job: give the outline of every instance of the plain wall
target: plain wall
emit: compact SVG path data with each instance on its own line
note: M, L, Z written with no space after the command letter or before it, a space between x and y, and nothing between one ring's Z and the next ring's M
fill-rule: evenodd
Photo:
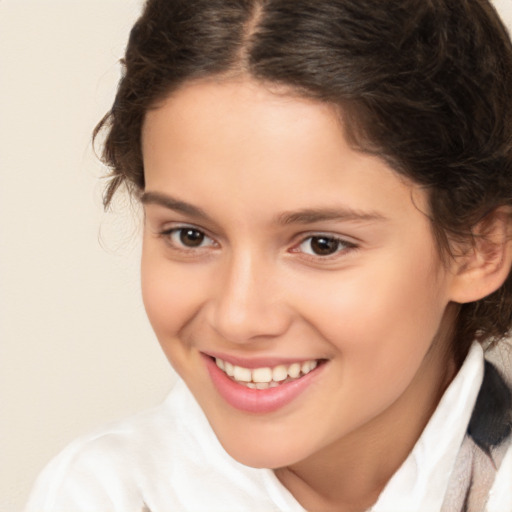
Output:
M111 104L119 74L118 60L121 56L130 28L140 9L140 0L0 0L0 444L0 511L20 511L33 481L46 462L72 439L103 423L157 403L165 396L174 376L157 343L145 317L139 288L139 223L129 207L119 207L116 213L103 214L101 204L101 166L93 155L89 137L94 126ZM512 27L512 0L495 0L507 23Z
M94 125L110 107L119 75L118 61L124 49L130 27L139 13L140 0L1 0L0 5L0 465L0 512L20 511L35 478L46 462L71 440L101 424L155 404L166 395L173 375L146 320L139 289L139 223L129 209L121 207L115 213L103 214L101 203L102 184L99 177L104 171L92 152L90 140Z

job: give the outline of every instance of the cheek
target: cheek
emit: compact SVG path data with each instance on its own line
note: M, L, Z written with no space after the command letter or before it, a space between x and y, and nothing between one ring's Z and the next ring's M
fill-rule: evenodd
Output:
M432 284L432 275L427 266L423 267L414 266L414 279L404 265L389 269L384 273L373 271L344 282L344 286L328 285L310 301L311 322L329 343L334 353L333 363L336 375L331 383L332 395L325 400L324 409L331 412L333 424L340 417L352 415L355 423L362 424L381 413L398 399L416 378L436 337L442 321L445 305L436 288ZM340 404L333 408L333 403Z
M330 279L309 287L315 294L309 297L308 306L303 309L309 320L341 355L341 360L350 363L348 371L358 372L358 380L370 379L375 375L386 373L392 379L403 378L393 373L401 366L413 367L419 365L435 337L440 325L447 302L440 285L433 274L432 260L418 261L394 257L379 258L379 265L367 266Z
M150 244L145 244L143 248L141 266L141 283L143 300L148 318L161 345L167 353L167 349L172 347L170 341L174 339L193 316L200 301L199 293L201 289L200 280L194 279L180 266L163 257L159 252L153 249Z

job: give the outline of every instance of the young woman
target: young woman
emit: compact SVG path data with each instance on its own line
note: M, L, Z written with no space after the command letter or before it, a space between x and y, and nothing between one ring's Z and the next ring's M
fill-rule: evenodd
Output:
M511 394L500 372L484 359L483 349L502 341L511 327L512 85L512 47L505 29L487 0L150 0L132 31L124 62L125 70L113 107L97 129L106 131L104 158L113 171L105 197L107 206L119 186L124 185L144 204L142 287L147 313L164 352L181 379L161 407L106 428L71 445L42 473L27 511L246 511L503 512L512 510Z

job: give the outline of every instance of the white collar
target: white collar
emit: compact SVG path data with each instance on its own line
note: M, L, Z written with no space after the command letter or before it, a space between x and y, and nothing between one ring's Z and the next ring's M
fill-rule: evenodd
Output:
M484 358L481 346L474 342L461 368L443 395L434 413L410 454L385 487L376 503L369 511L373 512L439 512L441 508L458 451L463 441L483 378L484 370ZM192 416L183 422L183 428L188 431L200 431L197 435L202 441L202 449L217 470L222 463L223 471L236 473L235 482L243 473L250 480L262 481L264 491L276 505L278 510L297 511L304 510L287 489L281 484L272 470L251 468L234 461L223 449L209 426L204 414L184 384L181 385L185 393L182 402L175 404L183 417L190 408ZM208 440L204 440L204 432L207 432Z
M438 406L410 454L385 487L377 502L369 511L373 512L438 512L441 508L456 457L466 432L483 378L484 370L484 357L481 345L474 341L460 370L445 392Z

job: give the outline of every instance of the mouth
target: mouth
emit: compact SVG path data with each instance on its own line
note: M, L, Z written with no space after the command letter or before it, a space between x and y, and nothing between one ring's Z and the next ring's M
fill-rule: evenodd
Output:
M297 361L277 361L237 360L235 365L234 357L229 361L216 355L202 353L212 383L219 394L230 406L245 412L260 414L271 413L292 403L312 387L312 383L321 378L328 361L324 359L316 359Z
M321 360L310 360L288 364L282 364L272 367L248 368L236 365L219 358L214 358L217 367L221 370L232 380L237 383L250 389L254 389L263 390L276 387L297 380L311 372L320 364Z

